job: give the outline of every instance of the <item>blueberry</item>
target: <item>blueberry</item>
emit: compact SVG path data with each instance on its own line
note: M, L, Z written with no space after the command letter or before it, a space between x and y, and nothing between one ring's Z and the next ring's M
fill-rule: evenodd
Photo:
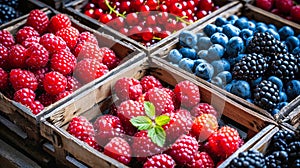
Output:
M232 80L232 74L228 71L224 71L219 73L218 72L217 77L220 77L222 79L223 83L223 84L227 84L231 82Z
M198 58L206 60L209 58L207 58L208 56L208 50L201 50L197 53L198 57Z
M196 67L201 63L207 63L207 61L203 59L196 59L198 60L194 60L194 66L193 71L195 72Z
M224 88L225 87L221 78L217 76L216 76L211 79L211 83L221 88Z
M216 17L215 25L219 27L224 25L228 23L227 19L223 17L218 17L217 19Z
M268 27L265 23L261 22L257 22L256 25L256 27L261 26L268 28Z
M205 26L203 30L205 34L209 37L216 32L217 26L213 24L209 24Z
M224 89L228 92L231 92L232 86L232 84L230 83L226 85Z
M292 54L296 55L300 55L300 47L296 47L292 52Z
M240 18L236 15L231 15L226 19L229 21L233 20L234 21L238 20Z
M198 41L197 44L198 50L207 50L212 44L211 39L208 37L201 37L196 41Z
M223 33L229 38L236 36L239 36L239 34L241 30L237 27L230 24L227 24L223 26Z
M248 98L248 99L245 100L248 101L250 103L254 103L253 99Z
M276 108L280 110L287 105L288 105L288 102L281 102L279 103L278 103Z
M280 36L276 30L272 29L269 28L266 32L267 32L272 35L275 39L280 40Z
M191 72L189 73L193 73L194 63L194 61L188 58L183 58L179 63L179 67L185 70L186 71Z
M250 86L248 82L241 80L239 80L237 81L232 84L231 93L232 93L242 98L246 99L251 97L251 93Z
M258 32L263 33L265 32L269 29L267 27L263 26L256 26L255 34L256 33Z
M297 37L293 36L289 36L286 40L286 44L289 50L289 51L293 51L296 47L299 47L300 43L300 41Z
M183 31L179 34L179 42L181 46L185 47L189 47L191 48L197 44L197 37L194 33L190 31L185 30Z
M250 85L253 89L254 88L262 81L262 77L258 78L254 80L252 80L250 81Z
M196 34L198 40L200 37L205 37L207 35L203 34L205 33L199 32L197 33Z
M284 102L287 101L287 97L286 93L281 91L279 94L280 96L280 102Z
M217 27L216 32L222 33L223 29L222 27Z
M275 25L271 24L269 24L268 27L270 29L272 29L276 31L277 33L277 27Z
M223 33L215 32L217 33L215 33L211 36L210 41L214 44L219 44L223 46L224 47L227 45L228 41L228 37Z
M188 48L184 47L185 48L180 48L179 51L182 55L184 58L195 59L197 58L197 54L195 49Z
M270 81L276 84L279 89L279 91L282 91L283 87L283 83L281 79L275 76L271 76L267 79Z
M214 69L212 65L208 63L202 62L196 67L195 71L195 75L201 78L206 80L210 80L212 77L214 73Z
M244 29L248 29L249 27L248 20L246 19L241 18L237 20L236 20L234 24L234 26L235 26L241 29L241 30Z
M253 31L257 30L256 29L256 26L254 22L252 21L248 21L249 28L247 28Z
M273 115L273 116L279 113L281 111L278 109L274 109L273 111L272 109L271 115Z
M224 55L225 51L224 47L218 44L215 44L211 46L208 50L207 56L206 59L209 63L210 62L214 60L218 60Z
M289 26L284 26L278 30L278 32L280 36L281 40L285 40L288 38L286 37L293 36L294 36L294 30Z
M249 29L245 29L241 30L241 31L239 35L239 37L241 37L245 42L249 37L253 36L253 31Z
M298 80L293 80L287 83L286 92L289 102L290 101L294 99L298 96L300 95L300 81Z
M230 57L234 57L241 53L243 53L245 51L244 40L243 42L242 38L238 37L232 37L228 42L226 46L226 52Z
M211 64L214 68L214 75L216 75L223 71L229 71L230 69L230 64L227 60L223 59L219 60L216 60L211 62Z
M183 57L181 53L176 49L173 49L169 52L168 57L168 58L171 62L176 64L179 63L179 62Z

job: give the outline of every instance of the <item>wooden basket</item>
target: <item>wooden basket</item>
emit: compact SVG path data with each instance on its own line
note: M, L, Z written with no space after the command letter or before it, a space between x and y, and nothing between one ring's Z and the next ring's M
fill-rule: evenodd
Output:
M175 86L179 81L188 80L196 84L199 88L202 101L210 104L215 107L215 109L223 114L221 118L223 122L235 127L238 129L246 140L245 146L250 146L261 138L266 133L276 125L277 123L266 117L240 105L234 101L204 85L192 78L174 70L155 60L150 61L148 57L133 64L129 67L108 78L104 81L98 84L93 88L87 90L62 106L61 106L54 111L44 116L41 121L41 135L50 142L45 147L44 149L54 156L58 158L61 162L65 162L66 166L70 164L68 160L78 160L78 163L91 167L126 167L126 166L109 157L97 151L68 133L66 130L71 119L76 116L85 116L88 120L92 121L107 111L113 103L114 97L111 90L117 80L123 77L132 77L139 79L146 75L152 75L170 86Z

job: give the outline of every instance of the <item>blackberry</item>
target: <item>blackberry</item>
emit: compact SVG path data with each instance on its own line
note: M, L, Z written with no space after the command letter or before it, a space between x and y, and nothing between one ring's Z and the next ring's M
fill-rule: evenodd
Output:
M264 33L256 33L253 37L249 43L247 47L247 51L250 53L257 53L269 56L280 53L287 53L287 47L285 44L278 40L273 37L274 36L266 32Z
M254 104L270 112L276 107L280 100L279 91L279 90L278 86L274 83L270 81L266 80L264 80L259 84L258 84L254 90Z
M287 150L289 144L293 141L294 141L295 135L294 133L286 130L282 130L278 131L272 138L272 140L271 144L272 148L270 150L271 153L275 151L283 151Z
M19 0L0 0L0 4L5 4L12 7L15 7L19 5Z
M254 150L248 150L250 151L246 151L239 154L238 157L233 159L230 163L228 167L229 168L249 168L247 167L256 168L265 168L266 166L265 162L264 155L258 151Z
M297 159L292 163L291 168L300 168L300 159Z
M300 158L300 140L292 142L288 145L288 150L287 150L289 154L289 159L292 161L297 159Z
M16 10L12 7L8 6L9 5L0 4L0 18L3 22L4 23L14 19L18 17Z
M289 161L288 157L289 157L288 153L285 151L276 151L266 157L265 159L267 167L270 168L288 168L289 166Z
M251 53L253 54L248 54L242 58L239 62L234 65L232 74L235 79L239 79L248 81L257 79L263 75L267 69L268 65L267 63L267 59L261 54Z

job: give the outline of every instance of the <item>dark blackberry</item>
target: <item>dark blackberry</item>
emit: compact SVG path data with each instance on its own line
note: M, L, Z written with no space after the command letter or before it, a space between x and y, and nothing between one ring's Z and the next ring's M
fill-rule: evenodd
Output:
M12 7L15 7L19 5L19 0L0 0L0 4L4 4L8 5Z
M279 90L278 86L274 83L270 81L266 80L264 80L259 84L258 84L254 90L254 104L270 112L276 107L280 100L279 91Z
M288 153L285 151L276 151L266 157L265 159L267 167L270 168L288 168L289 166L289 161L288 157L289 157Z
M288 150L287 150L289 154L289 158L292 162L293 161L300 158L300 140L292 142L288 145Z
M14 19L18 17L16 10L12 7L8 6L9 5L0 4L0 18L4 23Z
M289 143L292 143L290 142L294 141L295 135L294 133L286 130L281 130L277 132L272 138L271 144L272 148L270 148L269 152L271 153L275 151L283 151L287 150Z
M242 58L239 62L234 65L232 74L235 79L239 79L248 81L258 79L256 78L262 77L265 72L266 71L268 66L267 61L267 59L261 54L251 53L253 54L248 54Z
M291 168L300 168L300 159L297 159L292 163Z
M272 75L274 75L281 79L285 82L287 82L295 78L299 70L298 67L298 62L296 57L292 54L287 53L285 54L281 54L275 55L272 59L270 63L269 73Z
M266 166L265 162L264 155L258 151L254 150L248 150L250 151L246 151L239 154L238 157L233 159L228 166L228 168L250 168L248 167L255 168L265 168Z
M247 51L250 53L257 53L270 56L275 54L282 53L287 53L287 46L283 43L273 37L274 36L266 32L264 33L256 33L253 37L249 43L247 47Z

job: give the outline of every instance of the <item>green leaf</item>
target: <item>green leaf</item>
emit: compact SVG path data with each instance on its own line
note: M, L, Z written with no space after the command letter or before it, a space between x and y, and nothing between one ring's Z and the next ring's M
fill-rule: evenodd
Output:
M154 143L160 147L164 147L163 146L166 140L166 134L164 130L161 126L156 126L154 127L149 130L148 131L148 135L151 139L153 143Z
M146 101L145 100L144 105L145 111L147 116L152 119L154 119L155 115L155 105L154 107L153 103Z
M170 117L166 115L161 115L155 118L155 123L160 126L162 126L169 123L170 119Z
M131 124L136 127L139 129L137 130L147 130L151 128L152 126L152 120L146 116L137 116L139 117L135 117L131 119L130 120Z

